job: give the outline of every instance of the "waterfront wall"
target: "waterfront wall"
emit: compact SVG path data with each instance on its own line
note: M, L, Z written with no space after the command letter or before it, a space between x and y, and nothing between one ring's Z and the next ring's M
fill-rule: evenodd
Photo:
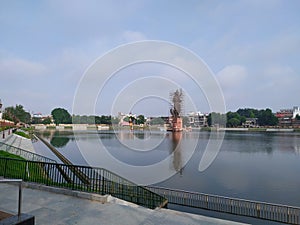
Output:
M46 125L42 124L34 124L33 127L37 130L53 129L60 130L79 130L77 131L84 130L109 130L110 128L109 126L105 125L98 125L92 124L94 125L86 124L61 124L57 125L53 124Z

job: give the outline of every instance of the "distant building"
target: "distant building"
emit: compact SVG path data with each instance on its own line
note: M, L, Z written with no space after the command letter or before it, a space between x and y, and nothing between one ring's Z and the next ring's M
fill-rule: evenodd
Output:
M32 113L31 118L31 122L35 124L37 124L42 123L44 119L49 118L50 118L52 123L54 123L52 115L43 115L43 114L39 112L37 113Z
M293 119L296 119L297 114L299 117L300 115L300 107L295 106L294 108L293 106Z
M188 112L189 125L192 127L204 127L208 126L207 120L208 116L208 114L204 114L200 112L190 112L189 114Z
M130 118L130 119L131 120L131 118L135 118L133 119L136 120L137 118L138 117L134 114L128 113L130 114L125 114L121 112L118 113L119 122L119 126L130 126L131 124L132 123L129 123L134 121L129 121L125 121L125 118Z
M258 118L246 118L245 122L242 124L243 127L248 128L253 128L258 127Z
M291 126L292 125L293 111L292 109L281 109L278 113L277 111L275 115L278 119L278 125L283 127L287 126Z
M292 108L294 109L282 109L274 115L278 118L278 125L283 127L298 126L299 126L299 122L296 118L298 114L300 117L300 108L296 106Z

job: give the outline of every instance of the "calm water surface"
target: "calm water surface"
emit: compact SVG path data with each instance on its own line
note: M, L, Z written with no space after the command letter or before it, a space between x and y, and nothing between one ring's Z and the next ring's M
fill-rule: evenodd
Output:
M154 185L172 188L247 199L299 206L300 204L300 133L240 132L226 132L219 154L208 168L201 173L198 169L200 160L210 137L210 132L188 132L175 136L171 133L157 132L138 132L120 131L119 133L90 131L72 133L74 132L46 132L42 133L59 151L75 164L88 165L91 161L94 166L102 167L99 158L103 149L99 149L99 138L111 155L119 161L136 166L147 166L157 163L171 155L168 164L168 170L173 171L175 175ZM38 153L56 159L41 143L37 141L36 148ZM149 143L153 143L154 149L147 151L134 151L132 146L140 149L149 147ZM193 147L188 143L197 143L196 148L190 160L184 165L190 154ZM86 143L84 150L77 147L77 143ZM178 150L174 151L177 146Z

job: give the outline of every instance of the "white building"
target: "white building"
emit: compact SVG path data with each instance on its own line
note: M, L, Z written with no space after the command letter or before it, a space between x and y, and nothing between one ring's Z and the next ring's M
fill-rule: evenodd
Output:
M300 117L300 107L296 106L294 107L293 108L293 117L291 118L295 119L298 114Z
M203 127L207 126L207 120L208 114L204 114L200 112L191 112L189 113L188 114L189 122L190 126L195 127Z
M132 118L136 119L138 117L134 114L130 114L132 113L126 114L119 112L118 115L119 121L119 125L122 126L128 126L129 124L130 123L123 120L126 118Z

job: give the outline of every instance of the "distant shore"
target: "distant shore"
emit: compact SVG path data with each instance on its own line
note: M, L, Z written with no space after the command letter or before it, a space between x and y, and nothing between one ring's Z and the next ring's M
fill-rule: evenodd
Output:
M68 131L72 130L76 131L93 130L122 130L127 128L129 127L115 127L107 125L84 124L62 124L57 126L53 125L46 125L36 124L38 125L33 125L34 129L39 130L58 130L62 131L64 130ZM274 128L270 127L266 128L262 127L256 128L244 128L240 127L236 128L228 128L206 127L202 127L200 128L194 128L184 129L184 132L195 131L221 131L242 132L300 132L300 128ZM150 130L159 130L164 131L164 127L156 126L154 126L151 128L147 126L148 127L143 127L148 130L150 128ZM134 130L140 130L144 128L137 126L136 127L135 125Z
M300 132L300 128L219 128L209 127L208 127L201 128L201 131L217 131L215 130L224 131L236 131L253 132Z

